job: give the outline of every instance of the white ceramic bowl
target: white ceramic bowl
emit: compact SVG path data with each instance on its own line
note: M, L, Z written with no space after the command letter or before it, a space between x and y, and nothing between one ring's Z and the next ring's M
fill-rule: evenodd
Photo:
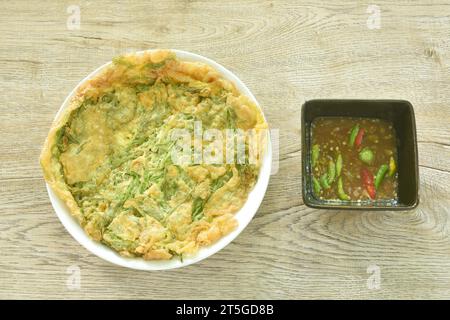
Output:
M272 152L270 136L268 133L268 140L267 150L264 156L259 177L254 188L250 193L248 199L244 205L235 215L238 222L238 227L232 232L219 240L210 246L200 248L198 252L192 257L183 258L183 262L176 258L166 261L147 261L141 258L128 258L120 255L105 245L91 239L80 226L71 215L64 202L59 199L47 184L47 188L50 199L57 216L70 234L82 245L91 252L101 258L114 264L130 268L142 270L159 270L176 268L186 266L202 260L219 251L226 246L239 235L251 220L257 211L262 201L268 185L271 169ZM253 100L255 104L259 106L257 101L250 91L238 77L221 65L209 59L199 55L184 51L176 50L170 50L176 53L177 57L181 60L190 61L198 61L209 65L218 71L227 79L234 83L240 92ZM77 85L65 100L58 112L57 117L68 105L72 97L80 85L97 74L100 71L112 62L108 62L90 74Z

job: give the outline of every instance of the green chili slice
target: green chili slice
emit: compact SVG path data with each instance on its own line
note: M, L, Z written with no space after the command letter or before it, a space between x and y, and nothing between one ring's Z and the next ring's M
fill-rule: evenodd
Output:
M328 184L330 184L330 185L334 182L336 175L336 169L335 162L331 160L330 160L328 164L328 175L327 173L328 179Z
M312 178L313 182L313 186L314 192L317 196L319 196L321 191L321 186L319 181L313 176Z
M343 185L342 177L339 177L338 182L337 190L338 196L341 200L350 200L350 197L346 194L344 190Z
M375 181L374 184L376 189L378 189L386 174L387 173L389 168L388 165L384 164L382 165L381 165L375 177Z
M350 133L349 140L349 144L352 148L354 146L355 142L355 140L359 131L359 124L356 124L352 129Z
M336 164L336 174L338 178L341 174L343 163L343 159L341 154L340 153L337 157Z
M320 146L317 144L315 144L312 148L312 167L314 168L316 166L320 153Z
M330 187L329 183L328 182L328 177L326 173L324 174L320 177L320 182L323 188L325 189L329 189Z

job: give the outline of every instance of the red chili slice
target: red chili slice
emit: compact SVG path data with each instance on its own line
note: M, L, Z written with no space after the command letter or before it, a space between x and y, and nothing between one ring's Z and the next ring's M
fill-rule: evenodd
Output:
M355 140L355 146L358 147L361 145L363 137L365 132L364 128L360 128L360 130L359 130Z
M371 199L375 199L376 195L376 190L374 186L370 185L368 185L367 187L366 185L366 190L367 190L369 195Z
M376 190L374 184L374 179L373 175L370 171L365 168L362 168L361 171L361 178L363 186L365 187L371 199L375 199L376 195Z

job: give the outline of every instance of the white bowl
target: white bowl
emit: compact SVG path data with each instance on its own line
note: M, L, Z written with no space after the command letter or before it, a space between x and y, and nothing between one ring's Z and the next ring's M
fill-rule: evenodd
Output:
M50 200L57 215L61 222L70 234L83 246L92 253L105 260L120 266L141 270L159 270L177 268L189 265L202 260L221 250L239 235L251 220L257 211L264 197L269 181L271 169L272 153L270 136L268 133L267 148L263 158L262 167L257 181L253 190L251 191L245 204L235 215L238 222L238 226L234 231L223 237L213 244L206 247L201 247L197 253L191 257L185 257L182 262L176 258L169 260L158 261L146 260L139 258L133 258L123 257L107 246L91 239L72 216L64 202L57 197L49 185L47 183L47 188ZM176 53L177 57L181 60L190 61L198 61L210 65L235 85L240 92L250 98L254 103L260 107L257 101L251 92L241 80L229 70L217 63L209 59L199 55L184 51L176 50L170 50ZM91 73L76 86L65 100L57 114L56 117L68 106L71 99L80 85L97 74L100 71L112 62L108 62ZM137 53L140 55L143 51Z

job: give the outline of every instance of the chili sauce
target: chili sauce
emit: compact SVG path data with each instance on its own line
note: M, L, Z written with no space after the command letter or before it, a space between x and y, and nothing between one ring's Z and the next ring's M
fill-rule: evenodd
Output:
M397 164L396 133L392 123L386 120L370 118L332 117L319 117L312 122L312 147L310 152L313 192L318 199L329 200L360 201L367 200L396 200L398 183Z

